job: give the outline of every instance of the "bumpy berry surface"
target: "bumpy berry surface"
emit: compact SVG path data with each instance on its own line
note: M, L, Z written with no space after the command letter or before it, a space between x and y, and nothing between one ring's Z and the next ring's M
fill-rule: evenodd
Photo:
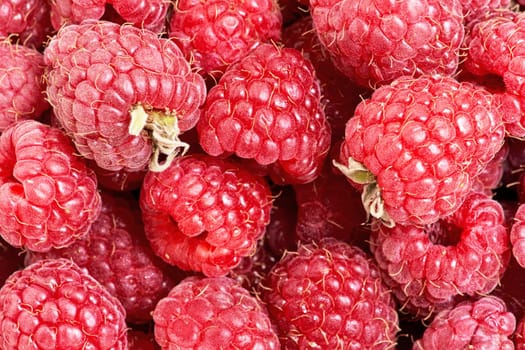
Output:
M382 225L375 226L370 239L370 247L381 270L385 283L391 287L403 310L418 318L423 318L451 306L464 296L474 296L492 292L499 283L508 263L511 249L503 209L499 203L484 194L472 192L460 208L450 216L426 227L396 225L393 229Z
M502 10L508 10L513 3L509 0L460 0L462 7L464 16L464 20L466 25L475 20L482 18L487 15L487 13L495 12L495 10L501 11Z
M91 227L89 233L66 248L52 250L45 253L28 252L26 256L26 263L30 264L43 259L60 258L70 259L96 279L113 295L119 299L126 311L126 318L128 322L137 323L144 323L151 320L150 313L161 298L166 296L177 280L177 270L170 267L154 254L145 236L140 211L137 200L130 195L119 195L108 192L102 192L102 207L101 214Z
M47 251L54 247L64 247L73 243L76 239L85 235L99 215L101 207L100 195L97 190L97 181L93 172L87 168L83 159L77 155L70 139L60 130L33 120L17 122L0 135L0 218L0 235L10 244L16 247L22 247L35 251Z
M51 40L44 53L45 61L49 66L47 74L47 94L58 120L72 138L78 150L85 158L94 160L100 168L112 171L139 171L145 169L152 155L156 159L174 145L172 156L178 148L178 133L193 128L199 117L199 107L204 101L206 90L203 78L192 71L179 48L172 41L160 38L153 31L104 21L88 21L78 25L64 26ZM144 124L139 123L142 117ZM167 137L171 141L166 144Z
M507 308L504 302L496 297L489 296L474 300L465 301L448 310L441 311L423 333L423 337L414 343L413 350L469 349L506 350L513 350L514 346L511 337L516 327L516 318Z
M184 270L199 271L208 276L224 275L240 263L240 259L253 253L258 240L262 238L264 230L270 219L271 199L271 192L265 179L258 177L230 162L203 154L193 154L178 158L163 172L149 172L144 179L140 194L140 203L146 235L157 255L166 261Z
M112 350L127 349L125 312L120 302L95 280L70 260L62 259L50 259L40 261L14 273L0 289L0 347L5 350L32 349L38 350L51 349L61 350L86 349Z
M248 349L273 350L280 349L279 340L264 306L245 289L234 280L227 277L188 277L172 289L167 297L163 298L158 304L153 313L155 338L162 349Z
M51 25L50 14L50 6L47 0L27 0L23 1L13 0L4 0L0 6L0 37L8 38L23 45L37 49L42 47L44 43L47 39L46 36L52 33L53 29Z
M460 0L428 0L383 2L370 0L363 1L341 0L310 0L310 11L316 32L321 42L332 56L338 68L353 80L364 87L375 86L387 83L400 76L436 73L447 75L454 73L457 69L459 61L459 49L464 37L463 14Z
M425 225L451 214L460 206L472 187L473 178L478 175L504 144L505 130L497 105L489 92L467 82L461 83L450 77L436 76L422 76L415 79L404 77L377 89L370 98L359 104L353 117L348 121L340 154L340 162L349 169L341 169L354 181L365 185L364 205L372 215L394 223Z
M174 8L169 25L168 36L176 42L185 54L187 58L200 72L219 78L227 67L240 59L260 43L272 40L276 42L280 40L281 36L282 17L279 5L276 0L234 1L212 0L203 1L184 0L178 0Z
M289 252L284 255L283 259L276 263L268 275L261 290L261 298L267 305L270 315L277 326L284 349L390 349L395 346L398 323L398 316L391 292L382 283L379 271L371 258L358 248L332 238L325 238L317 243L300 245L296 252Z
M513 255L516 260L520 265L520 266L525 267L525 205L521 204L518 208L514 216L513 222L510 233L510 240L512 245L512 249Z
M229 66L217 84L209 91L202 115L197 125L200 143L204 151L213 156L234 154L240 158L254 160L261 165L268 165L270 178L277 184L294 183L306 183L318 176L330 145L330 130L320 100L320 87L312 64L303 57L300 51L292 48L280 47L267 43L260 45L238 62Z
M39 119L43 113L49 106L44 96L45 84L43 81L44 65L43 55L35 49L16 44L12 44L7 39L0 42L0 77L0 132L4 131L8 126L20 120L29 119Z

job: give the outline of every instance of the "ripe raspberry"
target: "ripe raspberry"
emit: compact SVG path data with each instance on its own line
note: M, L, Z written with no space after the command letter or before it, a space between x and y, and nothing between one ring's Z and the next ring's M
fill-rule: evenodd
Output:
M19 120L30 119L39 119L41 116L49 107L44 95L45 85L42 78L44 71L44 62L43 55L35 49L15 44L11 44L8 40L0 41L0 72L0 132L2 132L9 126Z
M31 349L41 350L48 349L64 350L77 349L105 349L110 350L127 349L125 312L118 300L114 297L93 278L72 262L65 259L50 259L40 261L14 273L0 289L0 347L4 350Z
M216 79L220 77L228 66L244 57L248 52L259 44L270 40L279 41L281 37L282 16L277 0L232 1L214 0L199 1L189 0L178 0L175 5L169 24L168 36L176 42L185 54L187 59L202 73Z
M374 262L360 249L333 238L325 238L315 244L311 243L300 245L296 252L289 252L272 268L261 290L262 299L266 302L272 319L278 327L284 349L390 349L394 347L398 328L398 316L391 293L382 283L379 272Z
M195 126L200 114L199 106L204 102L206 90L203 78L192 71L180 50L172 41L160 38L153 32L131 26L102 21L88 21L78 25L64 26L51 40L44 53L45 61L49 66L47 93L57 118L63 127L72 138L80 154L95 161L100 168L112 171L124 170L130 172L144 170L151 157L150 169L163 170L180 151L184 151L187 145L179 140L178 134Z
M354 115L346 125L345 138L341 147L339 168L355 183L364 184L363 201L366 209L372 217L381 218L386 224L427 225L451 214L460 206L472 187L473 178L481 172L504 144L505 130L500 113L490 93L468 82L459 82L450 77L436 76L422 76L415 79L408 77L399 78L391 84L378 88L371 97L358 105Z
M140 209L137 200L130 195L123 194L119 195L108 192L102 192L102 208L100 216L93 224L88 234L71 245L65 248L52 250L45 253L36 253L28 252L26 256L27 265L43 259L64 258L70 259L85 270L98 281L113 295L119 299L126 311L126 318L129 323L145 323L151 320L150 313L160 299L167 295L169 291L175 284L177 270L171 268L153 253L144 235Z
M51 34L53 30L51 23L49 11L50 11L50 6L47 0L26 0L22 1L16 0L3 0L0 5L0 37L7 38L19 44L37 49L41 48L47 39L47 35Z
M464 17L464 23L467 25L475 20L482 18L488 14L496 11L506 10L510 8L511 4L511 0L460 0L462 6Z
M507 311L505 303L499 298L492 296L487 296L476 300L465 301L452 308L439 313L425 331L422 338L416 341L412 350L472 349L511 350L514 346L510 338L516 327L516 318L512 313Z
M514 216L513 223L511 227L510 236L510 241L512 245L512 252L514 257L521 267L525 267L525 204L520 204Z
M385 283L393 290L394 294L402 306L402 310L418 318L424 318L453 305L464 296L473 296L489 293L498 285L508 263L510 255L510 244L502 206L495 200L481 193L472 192L457 211L450 216L435 223L422 227L412 225L408 226L398 225L390 229L384 225L375 225L370 240L370 247L382 272Z
M279 340L272 326L266 310L263 305L235 281L226 277L199 277L195 276L186 278L171 290L168 296L161 300L153 312L155 339L162 349L259 349L263 350L280 349Z
M261 44L238 62L229 66L217 84L209 91L202 115L197 125L200 143L204 151L214 156L234 154L240 158L254 160L259 164L268 166L269 175L276 184L297 183L305 183L313 180L319 174L330 145L330 129L325 117L320 100L320 87L313 67L297 49L280 47L269 44Z
M60 130L33 120L20 121L4 131L0 136L0 210L0 235L10 244L16 247L23 247L30 250L42 252L55 248L65 247L86 234L100 213L101 204L100 195L97 190L97 182L94 173L86 167L84 160L77 156L69 138Z
M456 72L459 61L459 49L464 37L463 14L460 0L426 0L381 2L369 0L363 1L341 0L310 0L310 11L316 32L321 42L332 56L337 67L355 82L365 87L383 85L403 75L417 75L434 73L450 75Z
M525 317L522 317L519 321L516 327L516 329L513 335L514 344L516 350L524 350L525 348Z
M171 166L162 172L149 172L144 179L140 194L140 203L146 235L150 242L155 253L167 262L184 270L199 271L208 276L224 275L240 263L240 259L253 253L269 221L271 205L271 191L264 179L258 177L230 162L203 154L193 154L175 159Z
M492 196L499 186L502 185L502 181L504 172L504 165L507 158L509 152L509 148L508 143L505 142L498 152L496 154L493 159L489 161L484 169L480 173L480 174L473 179L473 190L484 193L490 196Z

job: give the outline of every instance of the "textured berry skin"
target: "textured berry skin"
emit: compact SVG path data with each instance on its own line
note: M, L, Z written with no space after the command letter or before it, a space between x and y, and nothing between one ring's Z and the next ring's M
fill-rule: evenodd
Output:
M282 16L277 0L234 1L214 0L199 1L191 0L178 0L174 8L169 25L168 36L176 42L185 54L187 59L203 74L207 74L218 79L229 65L239 60L260 43L272 40L278 42L281 37Z
M453 213L461 204L472 188L473 178L481 172L504 144L505 130L497 105L489 92L468 82L461 83L450 77L436 76L422 76L418 78L400 78L389 85L378 88L371 97L358 105L354 115L346 124L345 137L340 152L340 161L346 166L352 166L351 160L359 163L374 177L363 182L366 191L372 192L369 198L380 197L371 205L364 200L372 215L400 224L427 225ZM381 208L374 215L372 208L376 201Z
M203 154L193 154L175 159L169 168L160 173L150 172L145 177L140 194L140 202L146 234L156 254L166 261L184 270L199 271L208 276L224 275L240 263L241 258L254 253L257 242L261 238L270 219L271 199L271 192L265 179L258 177L230 162Z
M316 32L321 42L332 56L337 67L355 82L365 87L383 85L403 75L417 75L435 73L446 75L453 74L457 69L459 61L459 49L464 37L463 14L460 0L397 1L385 2L370 0L363 1L341 0L310 0L310 11Z
M67 247L60 249L54 249L45 253L28 252L26 256L26 263L30 264L43 259L62 258L70 259L85 270L105 287L110 293L119 299L126 311L126 321L136 324L151 321L150 313L161 298L167 295L170 289L175 285L177 270L171 268L153 253L145 236L138 202L130 195L119 195L108 192L102 192L102 210L98 218L93 224L88 234Z
M70 139L60 130L33 120L17 122L0 135L0 209L0 235L11 245L42 252L72 244L76 239L85 235L99 215L101 207L100 195L97 190L97 181L93 172L87 168L83 159L77 155Z
M140 171L145 169L152 155L161 149L159 138L155 138L155 132L143 127L137 135L129 132L134 122L132 118L139 107L146 113L148 122L159 123L155 126L168 125L167 131L174 132L176 127L182 132L192 128L197 122L200 112L199 107L204 101L206 90L203 78L192 71L179 48L171 41L160 38L153 32L131 26L102 21L88 21L78 25L64 26L51 40L44 53L45 62L49 65L47 93L57 119L73 140L80 154L86 158L94 160L99 167L111 171Z
M269 175L276 184L303 183L311 181L318 176L330 145L330 129L320 102L320 86L312 65L297 49L280 47L270 44L261 44L238 62L229 66L217 84L209 91L202 115L197 125L199 136L199 142L205 152L214 156L234 154L240 158L254 160L259 164L268 166Z
M178 349L182 350L201 349L217 350L222 349L250 349L273 350L280 349L279 340L274 330L264 305L260 302L234 280L227 277L196 277L189 277L181 282L170 291L169 295L159 302L153 313L155 338L161 349Z
M30 119L39 119L43 113L49 106L44 96L45 84L42 78L44 71L44 62L43 55L35 49L15 44L11 44L8 40L0 41L0 72L0 132L4 131L8 126L19 120Z
M3 0L0 6L0 37L10 38L11 40L16 41L20 44L37 49L42 47L43 43L47 40L46 36L52 33L52 29L49 11L50 11L50 6L47 0L26 0L22 1L14 0Z
M476 300L465 301L448 310L441 311L426 329L421 339L417 340L412 350L470 349L499 350L514 350L514 345L510 338L516 327L516 318L512 313L507 311L505 303L499 298L492 296L486 296Z
M370 247L382 272L385 283L392 289L404 311L418 318L424 318L451 306L463 296L473 296L490 293L499 283L508 263L511 249L502 206L496 201L481 193L472 192L458 210L449 217L438 222L424 227L396 225L393 229L382 225L375 225L370 240Z
M512 246L512 252L514 257L521 267L525 267L525 204L521 204L518 208L514 216L513 223L511 227L510 235L510 239Z
M489 13L504 10L508 10L511 5L511 0L460 0L462 6L464 17L464 21L467 25L471 22L478 19L482 18Z
M0 289L0 347L5 350L29 349L42 350L53 349L60 350L87 349L108 350L127 349L125 312L121 304L93 278L71 261L64 259L50 259L40 261L14 273Z
M278 328L283 349L390 349L395 346L398 323L398 316L392 295L382 283L379 271L373 260L360 249L333 238L325 238L317 243L301 244L296 252L289 252L271 269L261 290L262 299L267 305L270 315Z

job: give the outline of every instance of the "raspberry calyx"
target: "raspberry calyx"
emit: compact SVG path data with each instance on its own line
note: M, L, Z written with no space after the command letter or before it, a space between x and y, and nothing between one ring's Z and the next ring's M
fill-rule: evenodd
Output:
M377 184L376 177L361 163L350 157L349 157L346 165L340 163L333 159L333 165L339 170L348 178L355 183L363 186L361 198L363 205L368 217L372 216L373 217L380 220L386 226L391 228L396 224L390 217L384 208L384 202L381 196L381 191Z
M144 130L148 130L154 145L154 150L151 157L149 168L152 171L159 172L167 169L175 157L184 155L189 150L189 145L179 139L180 132L177 116L168 111L160 111L155 109L145 108L141 104L137 104L131 109L130 114L131 119L128 130L129 134L137 136Z

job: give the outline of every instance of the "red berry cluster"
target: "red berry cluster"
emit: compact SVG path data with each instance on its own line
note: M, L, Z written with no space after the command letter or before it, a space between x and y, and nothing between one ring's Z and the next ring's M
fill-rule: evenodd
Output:
M525 192L525 5L508 0L361 0L91 0L5 0L0 7L0 349L67 350L165 349L238 350L413 349L525 349Z

